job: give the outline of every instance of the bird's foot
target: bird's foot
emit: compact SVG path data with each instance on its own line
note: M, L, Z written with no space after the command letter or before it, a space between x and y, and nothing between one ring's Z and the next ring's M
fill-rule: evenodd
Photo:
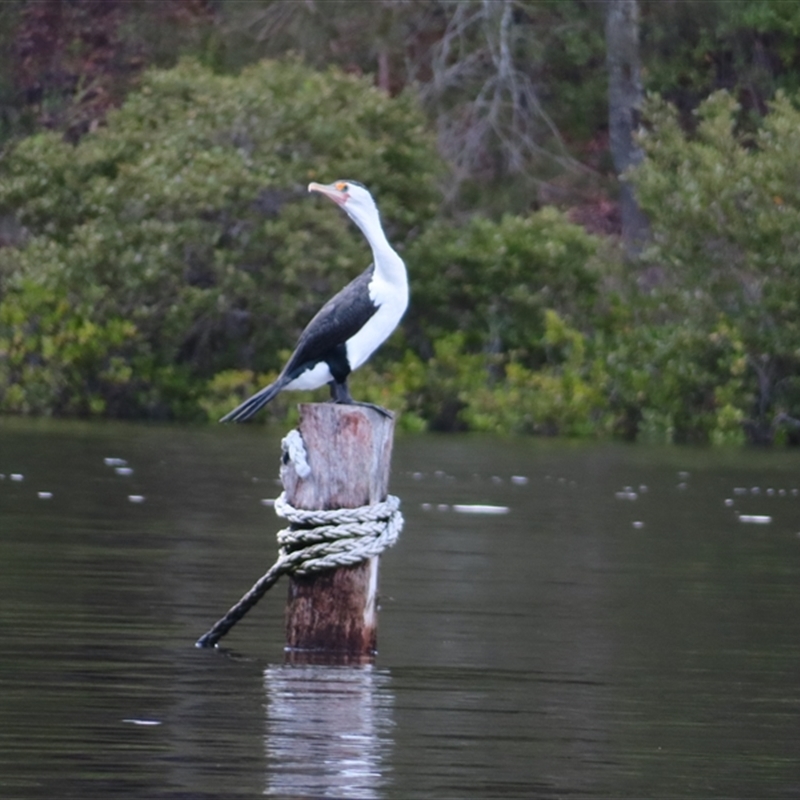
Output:
M341 382L333 381L329 384L331 391L331 402L338 404L360 406L370 408L382 415L390 419L394 419L394 414L386 409L372 403L356 401L352 398L348 387L345 380Z
M369 408L377 412L388 419L394 419L394 413L376 404L362 401L356 401L351 398L347 399L331 399L329 402L340 405L348 405Z
M389 419L394 419L394 414L393 412L378 405L373 403L357 401L353 401L354 405L366 407L374 410L383 416Z

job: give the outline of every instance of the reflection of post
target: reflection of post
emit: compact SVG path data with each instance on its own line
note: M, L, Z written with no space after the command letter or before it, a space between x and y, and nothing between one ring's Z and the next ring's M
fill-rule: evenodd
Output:
M351 798L370 800L383 796L392 741L391 737L393 700L388 672L375 669L371 664L358 667L336 667L317 665L284 665L268 667L265 671L267 724L265 741L268 767L265 794L284 797Z

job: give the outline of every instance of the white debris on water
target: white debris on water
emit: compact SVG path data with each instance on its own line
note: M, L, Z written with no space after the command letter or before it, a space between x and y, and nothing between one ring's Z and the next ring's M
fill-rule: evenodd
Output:
M615 494L616 499L632 501L638 499L638 495L630 486L626 486L622 491L617 491Z
M125 459L114 457L107 457L103 459L105 466L111 466L118 467L127 465L127 461Z
M772 517L767 515L750 515L740 514L738 518L740 522L744 523L759 524L768 524L772 522Z
M138 504L143 503L145 499L143 495L128 495L129 502Z
M124 466L120 466L115 468L115 474L122 476L129 476L133 474L133 469L129 467Z
M516 485L525 485L528 483L528 479L526 476L516 475L511 475L511 482Z
M39 491L36 496L40 499L52 499L53 495L53 493L48 491Z
M483 504L456 504L451 508L458 513L500 515L505 514L510 511L509 507Z
M11 473L9 477L11 481L18 482L22 482L24 479L24 475L20 473Z

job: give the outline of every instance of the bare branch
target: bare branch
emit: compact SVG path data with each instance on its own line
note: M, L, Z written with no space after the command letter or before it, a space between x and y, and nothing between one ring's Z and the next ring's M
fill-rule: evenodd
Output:
M414 83L437 131L441 153L450 162L454 179L450 195L455 196L462 181L472 178L497 178L507 175L532 175L536 164L545 160L573 170L581 166L570 157L556 126L543 107L536 82L542 66L534 52L535 30L526 21L525 4L519 0L384 0L362 3L339 0L274 0L268 3L253 3L251 12L243 17L266 51L291 45L313 61L339 60L348 66L358 63L353 48L361 46L361 64L366 56L374 61L378 84L386 89Z
M523 8L517 0L442 0L436 5L447 12L447 24L440 39L430 53L431 78L420 88L422 100L436 119L441 150L454 167L456 185L467 178L480 175L519 174L530 169L532 161L544 158L574 169L579 165L568 154L556 126L543 108L532 76L537 65L524 62L520 54L526 50L524 36L530 35L515 19L515 10Z

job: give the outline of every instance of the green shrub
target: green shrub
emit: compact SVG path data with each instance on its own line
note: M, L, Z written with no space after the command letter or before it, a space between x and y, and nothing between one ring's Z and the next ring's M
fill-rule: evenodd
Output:
M59 296L46 287L28 281L7 292L0 307L0 411L31 414L66 414L99 415L115 411L114 405L134 382L131 363L135 361L135 326L128 321L118 318L95 323L89 309L72 306L68 298Z
M555 311L545 310L545 330L538 345L547 353L547 363L534 371L507 354L488 355L469 351L466 334L459 331L442 336L433 343L433 355L424 360L407 350L404 358L382 372L379 381L369 378L361 371L354 376L353 387L358 396L400 411L400 425L409 430L427 429L448 431L467 430L507 434L516 433L580 436L611 432L611 417L605 394L607 377L601 360L588 354L586 337L566 324Z
M407 259L411 276L412 300L407 327L412 344L423 354L431 355L430 343L456 331L463 331L466 351L491 355L513 353L517 360L533 368L547 361L544 348L545 310L552 309L565 318L588 326L598 294L598 272L592 268L592 261L599 247L599 241L551 207L527 216L506 216L498 223L476 215L460 228L442 221L433 224L408 248Z
M736 330L721 322L710 332L685 324L641 324L619 329L612 337L596 342L597 351L602 351L607 380L606 389L617 433L625 437L653 443L699 442L736 443L743 441L743 409L753 401L745 377L747 368L743 345Z
M307 196L307 181L353 177L366 183L376 195L390 236L400 240L431 217L437 197L434 184L439 165L433 142L410 94L391 99L364 80L335 71L317 73L295 61L254 64L237 76L221 76L187 60L173 70L146 72L140 90L108 117L108 124L72 146L49 132L20 141L0 163L0 217L13 214L25 234L21 247L0 249L0 327L2 340L16 337L13 306L37 305L39 290L67 301L66 316L74 313L95 332L82 359L86 387L76 380L67 382L75 397L67 403L10 403L17 410L62 412L113 407L119 413L191 416L198 412L197 395L215 373L235 366L265 373L280 367L280 354L294 343L299 332L321 303L369 264L369 247L332 204ZM133 375L110 388L94 370L107 368L95 350L101 346L124 360ZM48 336L48 328L35 328L46 315L27 318L28 343ZM33 365L41 359L37 350L20 345L14 358ZM125 322L126 346L121 348L115 326ZM63 351L55 351L49 363L58 372L58 361ZM7 377L0 385L0 399L11 389Z
M652 130L641 138L647 158L630 176L652 224L653 244L643 255L645 261L659 266L660 274L650 299L693 332L690 350L705 337L712 339L721 326L738 344L737 364L747 365L747 390L738 391L732 406L761 437L768 434L776 418L783 415L800 416L800 398L793 390L792 378L800 369L800 113L786 96L778 94L760 128L753 133L736 130L737 103L723 91L710 97L699 109L697 133L690 135L681 130L675 109L653 98L647 110ZM678 364L704 372L712 382L715 369L708 370L702 359L692 365L677 343ZM725 369L716 376L718 384L727 381Z
M485 384L471 394L463 415L472 429L500 432L535 433L548 435L587 436L610 432L611 421L606 394L607 375L602 361L589 355L585 336L565 323L555 311L547 310L545 314L545 330L541 344L548 355L547 363L535 371L513 360L505 366L504 379L493 385Z

